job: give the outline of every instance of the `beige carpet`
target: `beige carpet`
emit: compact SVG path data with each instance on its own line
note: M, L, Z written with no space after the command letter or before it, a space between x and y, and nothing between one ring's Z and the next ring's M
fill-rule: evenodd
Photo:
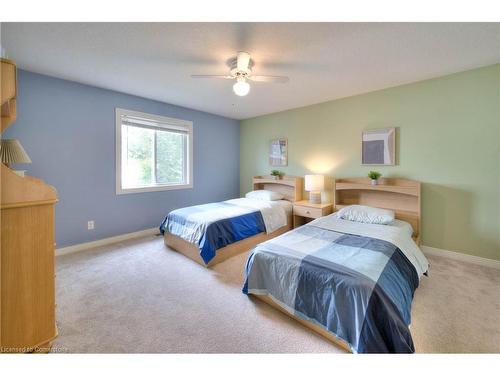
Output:
M204 268L181 255L164 247L162 237L148 237L88 251L57 257L57 318L60 336L54 343L54 351L65 352L130 353L134 352L163 353L288 353L317 352L344 353L341 349L274 309L241 293L243 266L247 255L238 256L218 265L212 270ZM417 352L500 352L500 271L432 256L430 278L424 277L414 299L412 332Z

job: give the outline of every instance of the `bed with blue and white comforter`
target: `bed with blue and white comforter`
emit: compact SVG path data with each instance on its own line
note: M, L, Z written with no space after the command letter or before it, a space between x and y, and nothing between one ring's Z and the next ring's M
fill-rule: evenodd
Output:
M334 214L317 220L256 246L249 256L245 272L246 276L243 293L267 296L290 313L325 329L347 344L354 353L414 353L414 347L409 328L411 321L411 303L420 278L428 269L428 261L411 238L411 228L407 223L396 221L397 225L364 224L340 219Z
M291 206L290 202L282 201L268 201L246 198L238 198L224 201L182 208L170 212L159 226L162 234L167 232L180 237L186 241L195 244L200 250L200 255L206 265L216 256L217 250L236 242L263 232L271 233L287 224L286 204Z

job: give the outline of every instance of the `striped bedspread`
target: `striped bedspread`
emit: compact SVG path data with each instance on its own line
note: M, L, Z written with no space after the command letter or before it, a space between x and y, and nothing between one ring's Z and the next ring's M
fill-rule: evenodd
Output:
M196 245L200 248L200 256L207 265L215 256L217 250L230 244L263 232L271 233L287 224L287 218L284 208L275 202L244 198L239 198L220 202L187 207L175 210L169 213L160 225L161 233L168 232Z
M334 215L319 219L276 238L258 245L249 256L246 267L246 278L243 290L245 294L267 295L290 313L307 320L327 330L348 344L354 353L411 353L415 351L409 328L411 321L411 303L421 275L427 271L428 263L421 251L413 242L407 229L395 226L355 223L339 219Z

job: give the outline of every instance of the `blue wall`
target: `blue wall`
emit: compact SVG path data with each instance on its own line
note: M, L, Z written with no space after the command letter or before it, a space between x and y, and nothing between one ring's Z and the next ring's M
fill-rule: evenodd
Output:
M29 175L43 179L47 183L56 187L60 199L56 207L56 237L58 247L71 245L149 228L156 227L170 210L184 206L239 197L239 121L189 109L20 70L18 74L18 120L4 133L3 138L18 138L32 159L33 164L17 165L16 169L26 169ZM115 107L194 121L194 189L115 195ZM95 220L95 230L87 230L87 220Z

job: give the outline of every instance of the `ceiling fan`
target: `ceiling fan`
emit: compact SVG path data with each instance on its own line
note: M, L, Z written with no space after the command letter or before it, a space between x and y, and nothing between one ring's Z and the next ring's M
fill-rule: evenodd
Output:
M239 96L244 96L248 94L250 90L250 85L247 81L279 83L284 83L288 82L289 78L285 76L252 75L252 68L255 63L251 59L249 53L245 52L238 52L237 56L230 61L230 71L229 75L191 75L192 78L209 78L232 79L236 80L233 86L234 93Z

